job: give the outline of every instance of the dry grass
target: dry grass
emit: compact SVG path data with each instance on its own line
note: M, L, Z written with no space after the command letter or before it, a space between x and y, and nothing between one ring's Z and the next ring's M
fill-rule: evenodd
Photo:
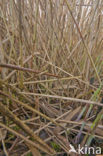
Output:
M0 156L4 153L7 156L36 156L46 156L53 155L57 156L74 155L73 153L69 154L70 144L77 148L78 144L92 146L100 146L103 152L103 105L103 89L102 87L103 67L103 1L101 0L90 1L74 0L70 1L66 0L17 0L4 0L0 2L0 110L1 114L0 119Z

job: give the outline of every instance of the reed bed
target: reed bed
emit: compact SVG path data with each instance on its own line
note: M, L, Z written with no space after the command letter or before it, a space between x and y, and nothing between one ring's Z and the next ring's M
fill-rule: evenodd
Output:
M71 144L76 150L79 144L82 148L86 145L89 147L101 147L101 154L103 154L103 84L103 36L103 0L69 0L18 0L1 0L0 5L0 156L4 155L9 156L69 156L67 155L73 156L77 154L71 152L70 154Z

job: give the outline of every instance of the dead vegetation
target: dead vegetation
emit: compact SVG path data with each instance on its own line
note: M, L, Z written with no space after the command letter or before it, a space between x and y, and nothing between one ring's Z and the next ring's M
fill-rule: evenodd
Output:
M103 95L102 81L103 73L103 0L98 0L87 1L85 0L56 0L1 0L0 5L0 152L0 156L4 154L7 156L48 156L50 155L57 156L76 155L73 153L69 153L72 144L77 149L79 143L82 147L86 145L94 147L96 146L100 147L102 152L103 152Z

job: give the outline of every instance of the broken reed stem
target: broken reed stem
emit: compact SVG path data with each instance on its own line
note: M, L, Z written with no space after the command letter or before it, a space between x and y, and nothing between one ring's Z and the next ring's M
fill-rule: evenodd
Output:
M25 108L37 114L50 121L56 125L56 126L60 126L61 127L65 130L67 129L65 128L56 122L56 121L42 113L28 105L20 101L13 97L12 97L9 95L5 93L0 90L0 94L7 97L8 98L19 104Z
M37 74L41 74L42 72L42 75L45 75L54 77L61 78L60 76L49 73L45 73L45 71L43 74L43 72L32 70L34 69L26 68L22 67L10 64L6 64L0 63L0 67L4 68L8 68L20 71L24 71L25 73L25 71Z
M29 143L27 144L34 146L32 147L37 147L37 144L33 142L33 141L28 139L28 138L23 136L23 135L19 133L7 126L0 122L0 126L6 129L13 134L19 137L25 141L23 142ZM45 149L44 148L44 150L45 150ZM49 154L50 154L50 153L49 152Z
M70 97L59 96L44 94L35 93L25 92L19 92L22 94L27 95L31 95L44 97L53 98L65 100L77 102L80 102L81 104L85 104L83 103L87 104L91 104L103 107L103 104L98 102L87 100L74 98Z
M3 116L6 116L16 124L22 129L31 137L33 138L36 143L36 147L39 149L41 149L41 150L46 152L47 153L54 153L54 152L46 143L33 133L33 131L22 121L15 115L5 106L0 102L0 109Z

